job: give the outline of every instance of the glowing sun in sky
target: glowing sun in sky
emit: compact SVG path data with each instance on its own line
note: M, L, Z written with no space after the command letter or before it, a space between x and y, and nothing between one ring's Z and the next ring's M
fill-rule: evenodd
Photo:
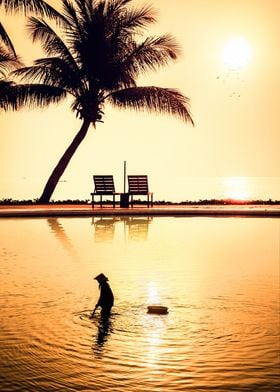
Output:
M240 69L246 67L251 60L252 50L250 43L244 38L240 37L235 37L227 41L223 49L222 55L222 59L226 67L233 70Z
M224 185L226 197L235 200L245 200L250 198L250 194L249 185L247 180L246 177L228 177L224 179Z

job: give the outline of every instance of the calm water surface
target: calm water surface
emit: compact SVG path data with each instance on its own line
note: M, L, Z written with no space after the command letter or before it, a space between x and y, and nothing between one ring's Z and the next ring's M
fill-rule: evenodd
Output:
M250 218L123 218L0 219L0 239L1 331L0 391L196 391L279 391L279 295L280 219ZM108 322L102 322L98 313L92 321L88 316L98 297L97 283L92 278L101 272L108 276L115 295L115 306ZM145 313L148 304L159 303L169 307L169 315L153 315Z

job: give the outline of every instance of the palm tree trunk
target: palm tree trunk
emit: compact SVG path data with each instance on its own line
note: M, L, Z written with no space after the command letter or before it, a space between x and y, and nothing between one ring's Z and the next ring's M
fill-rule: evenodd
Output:
M82 141L85 137L87 133L90 123L88 120L84 120L81 128L59 161L49 178L46 184L43 192L41 196L37 202L41 204L48 203L57 185L57 184L65 170L72 157Z

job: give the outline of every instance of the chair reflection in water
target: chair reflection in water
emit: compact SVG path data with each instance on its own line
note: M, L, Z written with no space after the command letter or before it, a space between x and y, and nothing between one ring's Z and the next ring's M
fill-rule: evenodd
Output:
M124 228L124 237L129 240L136 241L144 241L148 239L149 226L153 219L153 217L143 217L123 216L118 217L103 217L99 218L93 217L92 220L92 224L94 227L94 235L95 241L100 242L109 241L113 241L114 239L116 227L116 223L123 222Z
M149 226L153 219L153 217L126 217L124 220L125 227L128 227L128 240L137 241L137 240L142 241L144 241L148 239L148 234Z
M111 241L114 239L115 229L115 223L119 221L119 218L113 217L108 218L106 217L102 217L97 219L93 217L92 219L92 223L94 226L95 230L94 235L95 241Z

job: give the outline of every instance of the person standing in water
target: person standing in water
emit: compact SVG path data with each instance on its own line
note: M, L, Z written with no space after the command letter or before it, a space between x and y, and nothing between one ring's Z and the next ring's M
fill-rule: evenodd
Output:
M97 303L90 317L93 317L97 308L101 306L101 316L109 316L111 311L111 309L114 303L114 296L112 291L108 283L108 278L102 273L98 275L94 278L94 279L98 281L99 285L100 295Z

